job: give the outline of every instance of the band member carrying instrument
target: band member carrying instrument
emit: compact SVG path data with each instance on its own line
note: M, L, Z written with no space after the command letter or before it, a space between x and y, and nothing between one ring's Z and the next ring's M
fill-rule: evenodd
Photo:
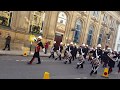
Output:
M78 58L79 62L77 63L77 67L76 67L78 70L79 66L82 66L79 68L83 68L83 64L85 60L84 55L83 57L84 54L82 50L82 48L80 48L80 52L82 53L80 53Z

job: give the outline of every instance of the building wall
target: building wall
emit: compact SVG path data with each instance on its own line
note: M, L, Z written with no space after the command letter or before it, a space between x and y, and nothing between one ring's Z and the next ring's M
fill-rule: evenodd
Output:
M92 11L85 11L87 12L81 11L64 11L67 17L67 22L65 26L65 27L61 25L62 26L58 26L57 22L58 18L59 11L45 11L45 17L43 31L43 43L45 43L47 41L51 41L51 46L54 40L56 31L59 29L60 29L59 33L61 33L63 34L63 38L62 40L63 44L71 43L69 42L73 41L73 39L75 31L70 31L73 29L75 29L75 24L78 19L80 19L82 22L82 28L78 45L80 45L83 43L85 43L86 45L88 33L90 25L93 25L94 27L93 38L92 42L92 46L96 46L98 41L98 39L100 32L101 28L104 28L105 34L104 33L102 44L101 42L103 49L106 44L106 34L109 33L110 29L110 19L108 19L107 24L105 27L103 24L103 17L106 12L109 17L111 17L110 16L115 19L118 23L115 24L117 24L116 27L112 33L110 38L110 42L107 44L111 47L114 48L115 44L115 41L117 33L118 27L117 27L120 20L119 15L113 11L99 11L99 15L97 19L94 18L92 14ZM31 21L33 16L34 11L13 11L11 24L10 28L4 28L0 27L0 33L1 31L0 40L0 48L2 48L4 47L5 39L6 34L9 32L12 37L11 45L12 49L20 49L24 46L30 47L29 46L30 44L29 39L29 35L30 35L29 31L30 27L30 23L26 21L25 17L27 17L27 19ZM36 36L38 36L37 34Z
M115 43L115 46L114 50L116 51L120 51L120 24L118 29L116 41Z

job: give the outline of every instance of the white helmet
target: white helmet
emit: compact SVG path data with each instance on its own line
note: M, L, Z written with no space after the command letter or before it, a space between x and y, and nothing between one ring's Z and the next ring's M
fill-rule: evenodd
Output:
M76 46L76 42L74 45Z
M85 44L82 44L82 46L85 46Z
M66 45L69 46L69 44Z
M73 44L73 42L69 43L72 44Z
M56 42L57 41L52 42L55 44Z
M112 49L108 47L107 50L108 52L112 52Z
M40 39L42 39L42 36L37 37Z
M101 47L101 44L98 44L97 47Z
M62 43L61 41L60 45L64 44Z
M88 47L88 45L85 46Z

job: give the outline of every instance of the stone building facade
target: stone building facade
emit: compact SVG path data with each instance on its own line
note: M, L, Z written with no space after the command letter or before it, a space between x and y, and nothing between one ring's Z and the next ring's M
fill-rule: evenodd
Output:
M116 11L0 11L0 48L1 50L4 46L5 38L7 33L10 33L11 37L12 35L11 48L14 49L20 49L25 46L28 47L29 47L30 43L29 40L29 36L32 34L36 36L36 37L41 35L43 38L43 43L45 43L47 41L51 41L51 46L55 39L55 41L57 41L58 45L60 42L64 42L62 43L65 44L72 42L77 43L75 44L80 45L83 43L87 44L90 46L96 46L97 44L101 44L104 49L105 44L106 45L108 45L112 48L116 47L115 46L115 41L117 33L119 22L120 24L120 20L119 16L120 16Z

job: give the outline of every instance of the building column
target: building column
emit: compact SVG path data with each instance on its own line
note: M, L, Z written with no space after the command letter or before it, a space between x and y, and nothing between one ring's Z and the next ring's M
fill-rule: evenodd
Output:
M91 18L91 12L89 12L88 16L86 20L87 20L85 25L84 32L83 37L84 35L83 42L84 43L86 44L88 35L89 29Z
M55 32L57 20L57 11L50 11L47 18L48 23L46 23L46 28L45 26L46 30L47 31L48 31L46 34L46 38L53 41L55 36Z

